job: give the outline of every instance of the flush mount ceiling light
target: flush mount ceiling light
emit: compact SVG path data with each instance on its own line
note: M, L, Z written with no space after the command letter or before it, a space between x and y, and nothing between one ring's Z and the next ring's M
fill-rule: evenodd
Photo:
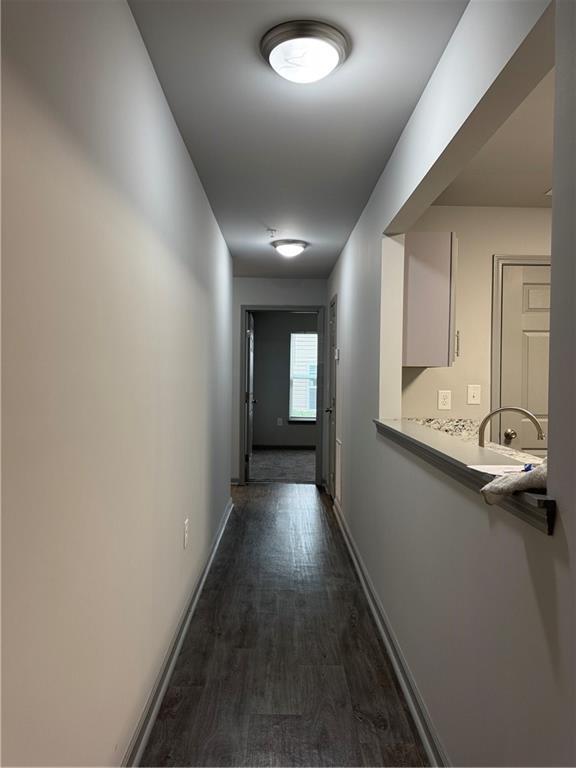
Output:
M280 76L295 83L305 84L321 80L344 62L349 52L349 43L344 34L335 27L322 22L309 20L283 22L269 30L261 40L260 47L263 57Z
M275 240L271 244L281 255L287 258L292 258L302 253L303 251L309 244L304 241L291 239Z

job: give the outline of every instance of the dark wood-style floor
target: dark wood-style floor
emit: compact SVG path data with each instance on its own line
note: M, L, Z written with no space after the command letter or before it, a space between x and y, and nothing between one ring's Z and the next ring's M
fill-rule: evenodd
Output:
M151 766L426 766L426 756L380 640L329 504L314 486L272 484L241 487L234 490L235 506L191 624L141 764Z

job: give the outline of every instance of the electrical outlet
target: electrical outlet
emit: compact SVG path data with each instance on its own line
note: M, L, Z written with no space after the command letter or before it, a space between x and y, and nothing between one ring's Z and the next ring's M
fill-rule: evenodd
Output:
M451 410L451 400L452 390L438 390L438 401L437 406L439 410Z
M481 385L475 384L469 384L467 387L467 404L481 404Z
M189 520L187 517L184 521L184 532L183 545L184 549L186 549L188 545L189 525Z
M283 419L282 417L278 417L277 420L277 426L283 426Z

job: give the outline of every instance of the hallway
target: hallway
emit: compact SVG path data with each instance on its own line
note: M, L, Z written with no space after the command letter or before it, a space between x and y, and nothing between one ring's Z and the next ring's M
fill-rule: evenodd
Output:
M576 396L576 0L232 0L25 0L2 0L1 260L2 354L1 675L0 766L463 766L576 766Z
M234 508L191 624L142 761L142 765L267 766L394 766L427 765L426 757L374 624L328 500L312 485L259 485L234 488Z

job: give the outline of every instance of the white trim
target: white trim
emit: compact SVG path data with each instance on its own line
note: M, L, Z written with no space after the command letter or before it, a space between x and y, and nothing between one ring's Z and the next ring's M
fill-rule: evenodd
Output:
M371 612L383 641L425 749L431 766L447 766L451 765L407 663L392 629L390 623L350 531L339 502L335 500L333 507L334 513L370 607Z
M350 551L351 555L352 555L351 545L348 539L351 538L347 524L344 519L343 512L340 499L333 497L333 505L334 511L336 515L338 524L342 530L347 546ZM354 564L356 568L356 563L354 560Z
M143 754L167 688L192 617L196 608L202 590L218 549L223 534L234 506L231 497L227 503L206 564L192 593L189 603L179 624L173 640L167 653L140 720L122 761L121 766L138 766Z
M335 462L334 485L334 499L337 500L339 505L341 504L342 492L342 458L343 444L340 438L336 437L335 442Z

